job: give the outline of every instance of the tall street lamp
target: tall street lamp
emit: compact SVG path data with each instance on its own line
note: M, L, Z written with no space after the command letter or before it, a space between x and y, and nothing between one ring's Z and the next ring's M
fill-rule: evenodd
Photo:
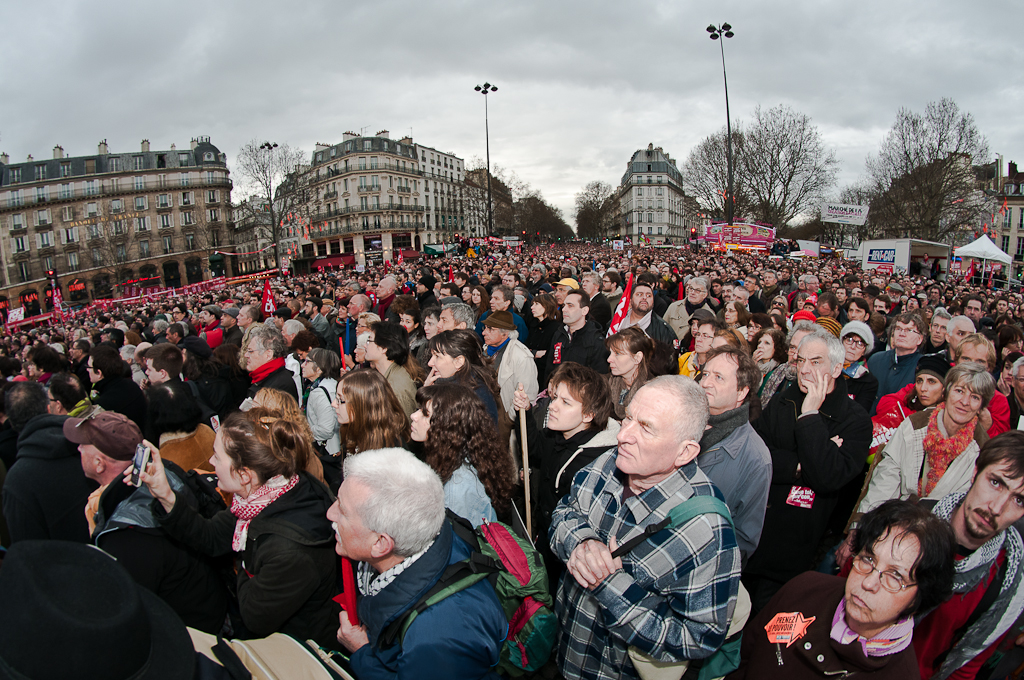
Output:
M280 268L280 262L278 250L278 225L273 205L274 198L273 193L273 152L279 144L266 141L257 148L268 151L267 177L271 180L268 184L268 208L270 213L271 227L271 233L274 250L274 262L275 268Z
M489 132L488 109L488 94L497 90L497 87L489 83L485 82L483 86L477 85L474 89L485 96L485 130L487 173L487 203L488 225L488 236L494 236L492 208L491 179L489 152Z
M722 38L720 45L723 67L723 76L725 88L725 95L727 119L727 160L728 182L726 204L727 222L729 226L733 226L734 216L733 173L733 159L731 137L731 120L729 109L727 79L724 54L724 38L732 38L734 34L729 23L724 23L719 26L709 25L706 30L710 35L710 39L715 40Z

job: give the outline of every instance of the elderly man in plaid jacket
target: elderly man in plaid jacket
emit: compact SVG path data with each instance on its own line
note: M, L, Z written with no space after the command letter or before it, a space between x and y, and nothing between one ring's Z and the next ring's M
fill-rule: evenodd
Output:
M704 391L688 377L662 376L648 383L635 394L618 436L618 444L576 475L571 490L554 512L550 536L552 551L567 564L555 604L560 623L558 660L562 674L569 679L638 678L629 649L660 662L672 662L709 657L724 643L739 589L740 556L730 522L718 514L700 514L679 527L660 530L619 558L611 556L615 549L643 533L644 528L664 520L672 508L696 496L723 497L695 463L709 411Z

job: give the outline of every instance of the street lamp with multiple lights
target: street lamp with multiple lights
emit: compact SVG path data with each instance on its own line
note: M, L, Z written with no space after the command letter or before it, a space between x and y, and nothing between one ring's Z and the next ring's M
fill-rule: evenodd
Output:
M719 26L709 25L706 30L710 35L710 39L715 40L722 38L720 45L723 67L723 76L725 87L725 94L727 121L727 161L728 183L726 201L727 224L733 226L735 201L733 194L733 161L731 131L731 120L729 110L728 91L724 52L724 38L733 38L732 26L726 22Z
M486 151L487 173L487 203L488 225L488 236L494 236L492 208L491 179L489 152L489 132L488 109L488 99L487 95L491 92L497 91L497 87L485 81L483 86L477 85L474 89L485 96L485 135Z
M272 182L273 174L272 170L273 160L273 150L277 148L279 144L266 141L257 148L268 151L268 176L272 179L269 187L270 191L268 208L269 208L271 223L271 232L274 250L274 262L275 268L280 268L280 263L278 241L278 225L273 205L274 198Z

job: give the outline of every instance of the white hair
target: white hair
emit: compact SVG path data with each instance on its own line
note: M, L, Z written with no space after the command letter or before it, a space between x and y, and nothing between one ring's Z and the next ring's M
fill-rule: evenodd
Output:
M967 322L970 326L971 330L975 328L975 324L969 317L962 315L958 315L949 319L947 323L947 332L951 334L953 333L957 325L962 321Z
M128 363L132 363L134 359L136 349L136 345L126 344L119 349L119 352L122 359L123 360Z
M290 319L285 321L281 329L282 333L286 333L289 335L295 335L305 329L305 327L302 322L296 319Z
M709 416L709 407L707 397L703 389L692 378L676 375L662 375L646 383L640 390L659 389L669 393L665 403L670 403L676 407L675 420L677 434L680 442L689 440L699 442L704 432Z
M345 458L343 475L346 480L357 479L369 489L369 495L357 511L365 528L370 531L389 535L394 540L394 555L409 557L425 549L441 530L445 517L444 490L440 479L434 470L403 448L385 448L363 452Z
M801 341L799 347L801 347L810 341L818 341L823 342L826 346L827 355L832 369L834 370L837 365L842 366L845 362L845 349L841 341L831 333L824 329L819 327L811 330Z

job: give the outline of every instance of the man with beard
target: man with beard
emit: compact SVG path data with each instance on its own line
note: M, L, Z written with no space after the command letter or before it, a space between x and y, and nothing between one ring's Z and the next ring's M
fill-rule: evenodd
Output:
M674 346L678 344L679 340L672 328L660 317L654 313L654 290L650 284L642 281L634 282L631 298L629 314L622 321L618 330L633 326L637 326L646 332L653 340Z
M775 297L783 293L780 289L776 272L771 270L766 270L761 273L761 279L762 285L760 293L758 297L766 309L770 309L773 301Z
M709 284L706 278L700 277L690 278L686 284L685 289L686 293L685 298L671 304L666 311L664 319L680 341L689 330L689 320L693 313L700 309L706 309L714 314L714 310L708 298Z
M1024 570L1020 569L1024 545L1014 523L1024 516L1024 432L1013 430L989 440L982 448L977 460L974 481L968 491L947 495L934 506L932 513L949 521L958 545L952 597L915 624L913 642L922 678L974 677L1024 609ZM935 500L927 499L921 503L932 504Z

